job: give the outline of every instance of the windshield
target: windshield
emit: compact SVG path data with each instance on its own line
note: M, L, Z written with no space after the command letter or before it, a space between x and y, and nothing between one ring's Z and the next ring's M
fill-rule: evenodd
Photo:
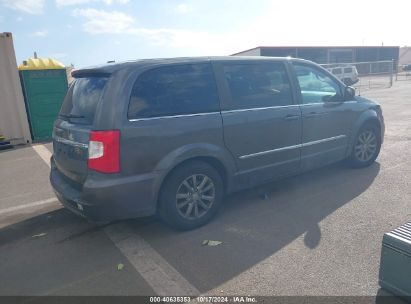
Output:
M86 124L92 124L94 119L95 111L103 93L103 91L107 82L108 78L104 77L89 77L87 78L79 78L75 80L69 89L64 100L60 113L60 117L71 121Z

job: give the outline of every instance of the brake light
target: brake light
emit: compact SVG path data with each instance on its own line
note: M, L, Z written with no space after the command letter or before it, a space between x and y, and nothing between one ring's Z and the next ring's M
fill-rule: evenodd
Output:
M88 154L88 168L99 172L106 173L118 173L120 170L119 150L120 142L120 130L111 130L109 131L91 131L90 136Z

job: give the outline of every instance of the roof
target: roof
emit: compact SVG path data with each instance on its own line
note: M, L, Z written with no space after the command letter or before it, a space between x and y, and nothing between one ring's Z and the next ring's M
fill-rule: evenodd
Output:
M259 46L249 49L245 50L232 54L232 56L253 50L260 49L304 49L302 48L309 49L316 49L320 48L331 49L358 48L401 48L398 46L380 46L376 45L378 46Z
M65 65L60 62L54 59L48 58L30 58L18 67L19 70L42 70L61 69L65 69Z
M250 56L220 56L216 57L187 57L169 58L149 59L145 59L115 63L109 63L101 65L88 67L80 69L77 69L72 72L72 77L81 77L86 75L95 74L109 75L125 68L140 66L149 66L169 64L190 63L198 63L215 61L219 61L262 60L260 61L269 60L284 60L285 57L272 57Z

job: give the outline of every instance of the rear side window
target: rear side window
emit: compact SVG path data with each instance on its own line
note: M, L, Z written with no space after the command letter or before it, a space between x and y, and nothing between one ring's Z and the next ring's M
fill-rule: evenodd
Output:
M228 64L224 66L224 72L231 94L232 103L229 109L244 109L277 106L283 106L292 104L292 98L289 81L285 67L283 63L257 63L255 64Z
M344 68L344 73L352 73L352 68Z
M137 80L133 87L128 112L128 117L133 119L189 114L203 113L219 111L219 100L211 64L206 63L204 64L191 64L171 66L165 66L144 72Z
M75 122L85 124L92 124L98 103L100 102L108 78L104 77L89 77L85 78L79 78L74 81L70 87L63 102L60 113L60 117Z

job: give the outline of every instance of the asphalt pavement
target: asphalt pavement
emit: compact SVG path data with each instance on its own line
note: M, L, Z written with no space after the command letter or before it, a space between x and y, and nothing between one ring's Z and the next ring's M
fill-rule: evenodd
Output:
M386 123L386 138L377 163L365 169L351 169L341 164L336 164L301 175L231 195L225 199L221 212L210 224L194 231L182 232L171 229L153 217L126 221L102 227L94 225L62 208L56 201L48 180L49 168L43 157L30 146L0 152L0 295L152 295L170 292L181 292L217 295L291 295L374 296L382 292L377 285L382 235L411 219L411 106L411 82L394 82L393 88L366 91L363 95L381 102ZM221 244L214 247L202 246L203 240L219 240ZM51 144L44 144L50 153L52 149Z

